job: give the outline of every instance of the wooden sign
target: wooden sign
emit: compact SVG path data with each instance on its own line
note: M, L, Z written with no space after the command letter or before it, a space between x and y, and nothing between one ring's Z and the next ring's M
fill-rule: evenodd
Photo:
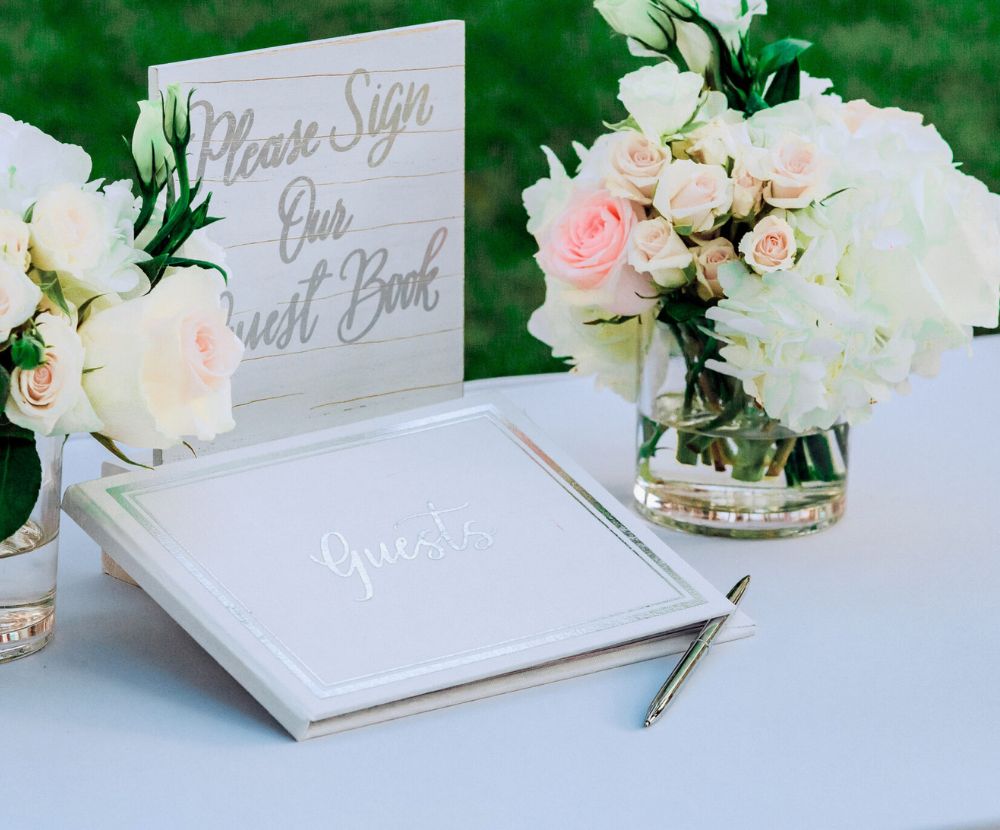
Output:
M234 382L235 432L220 437L210 449L225 449L317 429L461 395L463 374L464 208L464 25L459 20L426 25L151 67L151 94L174 82L193 90L189 168L213 192L212 213L226 218L209 229L212 238L225 247L231 282L224 296L232 326L247 348ZM167 459L186 457L185 449L167 454Z

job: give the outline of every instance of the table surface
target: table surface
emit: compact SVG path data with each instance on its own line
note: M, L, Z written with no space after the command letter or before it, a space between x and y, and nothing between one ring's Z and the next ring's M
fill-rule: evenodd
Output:
M743 606L759 625L755 637L718 647L656 729L639 728L646 704L677 658L661 659L298 744L142 591L100 574L98 548L67 517L62 525L57 638L38 655L0 667L0 828L356 827L419 828L980 828L1000 826L1000 525L998 514L1000 337L976 341L975 356L948 355L941 377L881 406L874 419L853 431L848 514L834 529L799 540L756 542L720 540L662 531L664 538L722 590L748 571L755 578ZM624 501L630 488L633 417L631 407L579 378L550 377L479 382L474 387L500 388ZM103 453L93 441L73 439L66 448L66 483L97 476Z

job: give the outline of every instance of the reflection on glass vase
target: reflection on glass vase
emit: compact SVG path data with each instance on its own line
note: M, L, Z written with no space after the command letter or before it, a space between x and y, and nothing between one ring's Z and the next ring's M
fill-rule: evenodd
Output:
M14 534L0 543L0 663L33 653L46 645L52 637L54 620L61 488L61 469L64 437L39 438L36 443L42 470L41 490L29 520Z
M823 529L841 518L845 503L848 425L834 425L830 430L794 433L766 415L744 392L740 381L705 368L707 340L703 334L675 322L656 321L651 344L641 363L636 479L634 493L640 512L653 522L695 533L740 538L769 538L799 535Z

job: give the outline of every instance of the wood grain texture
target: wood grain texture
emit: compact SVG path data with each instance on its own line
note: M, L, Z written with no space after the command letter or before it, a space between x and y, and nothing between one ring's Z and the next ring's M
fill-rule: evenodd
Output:
M250 444L459 396L463 377L464 307L464 26L459 20L151 67L151 95L173 82L194 90L189 165L212 192L212 213L226 218L210 228L211 237L225 248L231 285L224 298L230 322L246 345L245 359L233 382L235 429L209 446L195 445L199 453ZM163 461L187 457L187 448L165 452Z

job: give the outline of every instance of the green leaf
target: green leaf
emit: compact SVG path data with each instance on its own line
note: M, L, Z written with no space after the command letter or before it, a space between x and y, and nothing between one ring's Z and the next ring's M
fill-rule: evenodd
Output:
M824 198L818 201L817 204L824 206L831 200L837 196L851 189L851 187L845 187L837 190L831 193Z
M28 520L36 502L40 491L42 474L40 461L33 438L5 437L0 440L0 539L6 539L12 535Z
M635 315L621 315L605 319L597 319L586 321L583 324L592 326L597 325L620 325L626 323L635 318Z
M747 100L745 107L746 114L749 116L759 111L769 108L769 104L756 90L752 90Z
M660 312L661 316L665 315L670 319L678 323L687 323L700 317L703 317L706 309L705 305L683 300L668 301Z
M616 122L603 122L604 127L613 131L632 131L641 132L638 124L635 120L633 116L630 115L622 121Z
M120 460L128 464L146 469L152 469L151 467L136 461L128 457L117 445L114 440L98 433L91 433L93 438L113 455Z
M6 367L0 366L0 411L2 411L9 395L10 383L10 375Z
M761 52L757 67L757 78L762 83L770 76L795 60L812 45L809 41L788 38L767 45Z
M40 284L41 291L49 299L67 316L71 316L70 310L64 295L60 281L57 273L53 271L39 270Z
M223 268L216 264L211 262L202 260L178 257L169 257L167 261L168 266L186 267L191 266L206 269L213 269L218 271L222 276L225 282L228 284L228 274Z
M78 320L81 324L83 322L87 313L94 302L106 295L105 294L101 294L89 298L80 304L78 308Z
M43 364L45 357L45 344L35 332L24 332L20 335L15 337L11 342L11 356L14 363L19 369L32 370Z
M796 58L780 69L775 75L773 80L764 97L767 104L773 107L789 101L798 100L800 93L800 70L799 63Z
M16 425L9 421L4 414L0 418L0 440L10 438L14 438L33 441L35 437L33 432L25 428Z

